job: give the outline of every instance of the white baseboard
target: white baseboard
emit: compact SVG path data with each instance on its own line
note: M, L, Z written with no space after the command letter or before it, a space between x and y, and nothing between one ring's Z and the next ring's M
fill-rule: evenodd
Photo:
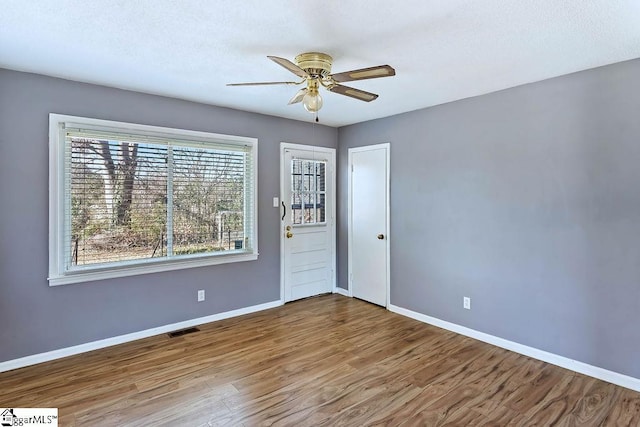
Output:
M425 323L469 337L530 357L564 368L608 382L636 391L640 391L640 379L621 374L548 352L514 342L429 316L400 307L393 305L389 305L388 309L393 312Z
M0 363L0 372L3 372L28 366L61 358L103 348L178 330L216 321L239 316L281 306L282 302L278 300L271 302L252 306L185 321L109 338L69 347L7 361Z
M334 288L334 293L337 293L344 296L351 297L352 296L350 292L349 291L339 287L335 287L337 288Z

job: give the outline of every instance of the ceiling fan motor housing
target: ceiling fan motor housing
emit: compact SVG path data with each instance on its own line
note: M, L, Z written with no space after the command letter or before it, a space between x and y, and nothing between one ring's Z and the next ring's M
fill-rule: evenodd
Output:
M298 66L307 72L310 76L318 76L322 78L326 77L331 73L332 57L324 53L316 52L301 53L295 57L295 61Z

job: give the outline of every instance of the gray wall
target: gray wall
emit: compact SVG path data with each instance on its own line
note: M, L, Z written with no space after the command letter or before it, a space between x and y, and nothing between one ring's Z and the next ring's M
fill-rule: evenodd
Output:
M0 344L0 362L38 353L267 302L279 300L279 212L272 206L272 197L279 195L279 143L283 141L337 147L337 129L322 126L316 127L313 142L306 139L311 132L311 124L149 95L0 69ZM206 267L54 287L49 287L47 282L48 250L48 116L50 112L259 138L259 257L257 261ZM206 302L196 303L197 289L206 289Z
M640 378L640 80L640 60L634 60L431 108L339 129L339 284L347 285L346 183L348 147L391 142L391 304L600 367ZM462 309L462 296L472 297L472 311Z

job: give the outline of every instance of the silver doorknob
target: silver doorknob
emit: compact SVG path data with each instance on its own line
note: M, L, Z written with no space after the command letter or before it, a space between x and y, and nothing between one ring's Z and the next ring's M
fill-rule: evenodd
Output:
M382 234L378 234L377 237L377 239L382 240L384 239L384 235Z

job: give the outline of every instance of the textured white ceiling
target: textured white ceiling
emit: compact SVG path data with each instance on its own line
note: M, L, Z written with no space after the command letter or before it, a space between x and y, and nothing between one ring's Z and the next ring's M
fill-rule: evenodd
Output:
M234 0L0 0L0 67L151 93L306 121L314 119L301 105L286 105L298 88L290 86L225 87L232 82L297 80L294 76L266 58L267 54L289 58L306 51L321 51L334 56L333 72L384 64L392 65L398 73L395 77L347 83L381 96L370 104L323 91L325 103L320 113L321 124L340 126L431 106L607 64L640 57L640 0L402 0L397 2L365 0L320 1Z

